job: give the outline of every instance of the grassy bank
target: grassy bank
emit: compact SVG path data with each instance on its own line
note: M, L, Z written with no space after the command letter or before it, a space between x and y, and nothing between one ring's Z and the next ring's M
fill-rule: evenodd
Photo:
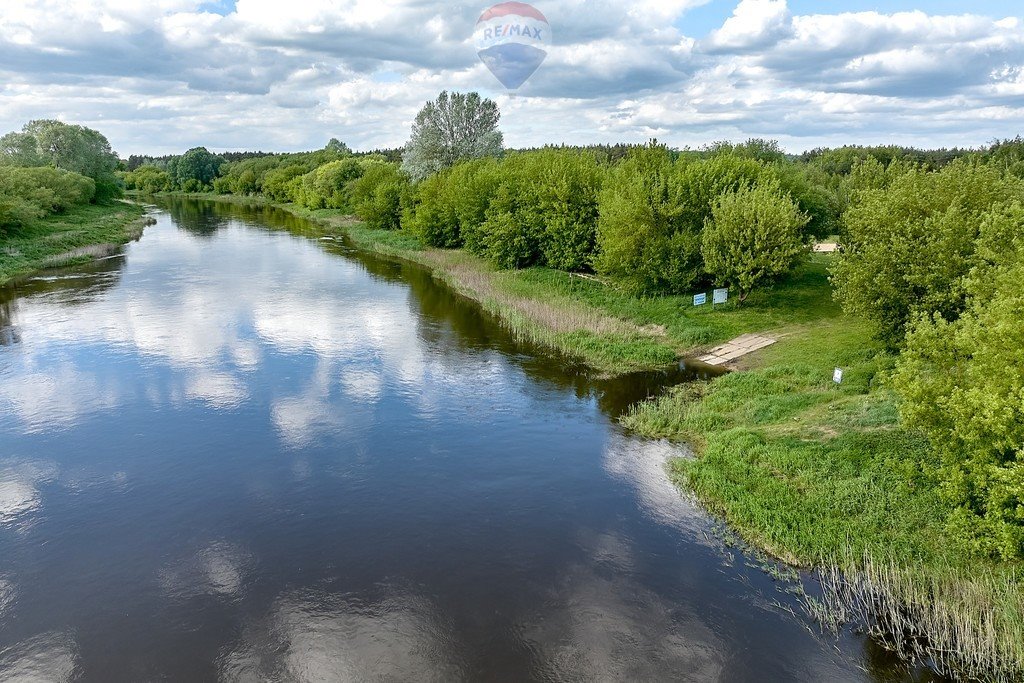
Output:
M672 463L670 474L680 487L691 491L750 542L791 563L823 569L821 586L807 597L808 607L825 625L859 624L898 651L955 674L1012 680L1024 671L1024 601L1021 566L980 561L946 530L949 506L939 495L935 456L924 438L899 426L897 399L884 384L893 360L874 340L867 322L844 315L832 298L827 273L830 255L817 254L783 285L753 294L742 307L694 308L690 297L633 298L599 282L547 269L501 271L464 252L424 248L415 237L402 233L371 230L335 211L311 211L284 205L286 210L317 222L328 233L344 233L360 248L425 264L439 277L504 319L518 333L609 374L657 366L747 332L771 332L780 342L740 361L740 371L705 383L685 385L652 402L641 405L623 419L627 427L645 436L687 441L699 457ZM834 367L845 369L842 385L831 381Z
M143 209L135 204L116 203L112 205L86 205L74 207L63 213L36 220L13 232L10 236L0 239L0 284L41 269L83 262L110 252L119 245L138 238L143 228Z
M775 345L743 360L740 371L707 383L678 387L665 396L637 407L623 422L643 435L691 442L700 457L672 463L671 476L752 543L794 564L824 568L823 597L808 601L812 612L831 625L855 622L907 656L929 661L948 674L1016 681L1024 672L1024 570L1018 565L980 561L945 527L952 508L938 495L937 459L924 437L899 426L897 399L885 386L885 374L893 360L872 339L868 325L838 312L810 324L796 327ZM836 366L845 370L841 386L831 380ZM828 295L827 282L821 285L821 297Z

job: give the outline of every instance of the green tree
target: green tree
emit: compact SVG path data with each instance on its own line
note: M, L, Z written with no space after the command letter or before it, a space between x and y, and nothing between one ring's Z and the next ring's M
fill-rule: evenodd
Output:
M720 196L714 205L702 237L702 251L705 267L717 283L730 285L738 289L738 302L743 302L755 287L775 281L790 271L809 250L802 236L802 230L809 219L789 196L782 192L777 181L770 181L753 186L746 185Z
M1014 559L1024 556L1024 358L1020 320L1024 320L1024 241L1019 236L1024 223L1024 210L1019 204L991 215L987 221L1015 225L1018 238L1014 249L1012 240L990 245L997 259L975 269L966 281L970 305L960 317L950 322L941 314L921 315L912 326L892 380L901 398L901 413L907 425L923 429L944 459L944 492L958 508L950 522L954 529L953 537L965 539L978 554Z
M119 161L106 137L97 131L78 125L67 124L57 120L32 120L24 126L21 133L11 133L0 139L0 156L5 164L25 167L47 165L91 178L95 182L96 190L94 196L94 201L106 201L120 194L120 184L115 174Z
M198 191L209 188L224 162L223 158L213 154L204 147L197 147L189 150L176 160L168 169L176 184L186 191Z
M130 190L137 190L147 194L152 194L172 190L174 185L170 175L165 171L154 166L144 165L133 171L124 174L125 187Z
M624 161L608 173L600 199L598 229L598 253L595 260L595 269L613 280L633 294L682 293L688 291L704 272L701 253L701 235L706 219L711 216L713 202L722 194L770 173L764 165L753 159L720 152L706 159L682 158L674 162L670 151L654 142L650 145L632 150Z
M831 268L836 297L848 312L867 317L876 324L879 338L895 349L902 343L908 321L924 314L940 313L946 320L954 320L966 304L962 279L976 263L975 250L983 215L995 205L1024 196L1024 183L994 167L973 161L958 160L933 173L915 166L890 179L884 176L868 184L869 189L856 191L844 218L845 230L844 253Z
M12 132L0 137L0 165L11 165L21 167L43 166L48 163L38 148L37 141L33 135L23 132Z
M498 107L492 100L481 98L478 93L473 92L466 94L443 91L435 101L427 102L417 115L413 124L411 137L405 147L401 169L415 181L421 180L434 173L451 167L460 160L500 155L502 151L502 135L497 127L500 117Z
M369 227L376 229L396 230L400 228L401 210L401 199L408 190L408 180L401 172L396 164L378 162L367 166L362 176L351 184L351 198L357 216L366 222Z

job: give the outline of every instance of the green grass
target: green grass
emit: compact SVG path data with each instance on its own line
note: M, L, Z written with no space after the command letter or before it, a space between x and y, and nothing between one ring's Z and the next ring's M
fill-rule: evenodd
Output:
M87 205L73 208L64 213L52 215L32 222L6 237L0 237L0 284L43 268L67 265L89 260L114 245L121 245L141 235L143 208L132 204L117 203L112 205Z

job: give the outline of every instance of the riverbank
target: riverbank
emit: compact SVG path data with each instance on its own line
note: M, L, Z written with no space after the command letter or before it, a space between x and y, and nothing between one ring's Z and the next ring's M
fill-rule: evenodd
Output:
M827 290L827 255L816 255L788 281L770 291L754 292L741 308L732 302L712 308L711 303L694 308L692 296L666 296L643 299L629 296L593 277L583 277L545 268L511 271L497 269L488 262L463 251L427 248L415 237L402 232L373 230L336 210L310 210L294 205L273 203L261 198L208 194L186 195L223 202L274 206L317 223L328 234L344 234L360 249L415 262L429 267L437 277L457 291L479 302L487 311L499 317L519 335L606 375L661 368L744 334L767 331L782 338L839 313Z
M952 510L938 494L935 457L924 438L900 427L896 399L884 384L893 359L875 343L866 322L844 315L832 298L826 271L832 254L815 254L790 280L774 289L753 294L743 307L694 308L690 296L636 300L596 281L546 269L502 272L465 252L427 249L406 233L371 230L336 211L313 211L278 205L321 226L326 234L345 234L360 248L425 264L440 278L506 321L516 332L607 374L660 366L748 332L769 333L778 342L738 361L740 371L702 384L686 385L641 406L623 420L627 427L645 436L685 441L693 446L699 457L672 463L671 476L682 489L690 490L751 543L794 565L825 569L824 597L808 599L809 607L826 625L856 624L873 632L909 657L931 660L939 669L1010 680L1024 670L1024 597L1020 590L1021 566L980 561L945 527ZM841 385L832 381L835 367L845 370Z
M112 253L119 246L140 237L145 226L144 209L139 205L119 202L109 205L87 205L74 207L65 212L33 221L0 242L0 285L38 270L84 262Z

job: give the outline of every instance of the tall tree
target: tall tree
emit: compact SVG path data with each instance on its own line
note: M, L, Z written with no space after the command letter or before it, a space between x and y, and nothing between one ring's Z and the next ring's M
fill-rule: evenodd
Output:
M497 106L492 100L481 98L478 93L450 93L443 91L434 102L428 102L417 115L413 124L411 137L404 149L402 168L413 180L420 180L443 169L449 168L460 160L500 155L503 148L503 137L497 126L501 115Z

